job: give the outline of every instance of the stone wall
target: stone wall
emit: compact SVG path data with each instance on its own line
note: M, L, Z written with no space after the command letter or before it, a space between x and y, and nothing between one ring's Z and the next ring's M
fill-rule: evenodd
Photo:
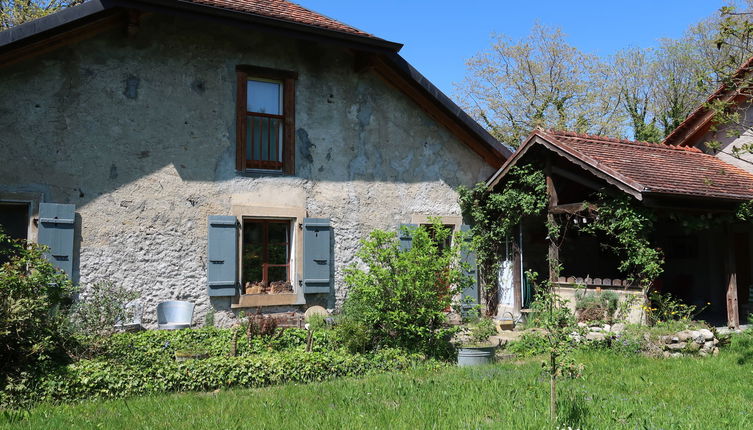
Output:
M119 28L0 70L0 144L5 164L0 173L0 195L25 192L37 195L41 201L76 204L78 217L74 277L84 285L105 279L141 291L146 325L154 323L156 303L172 298L196 302L195 321L200 322L210 306L216 307L218 324L229 324L233 317L227 298L210 301L206 291L207 215L231 215L234 204L305 210L307 217L331 218L334 236L336 296L327 304L332 306L344 299L343 269L353 262L358 241L375 228L394 229L416 214L459 216L455 187L485 180L494 170L408 98L371 72L354 73L352 53L332 46L153 14L143 19L137 36L128 39ZM235 173L235 66L241 64L296 71L296 176L241 176Z

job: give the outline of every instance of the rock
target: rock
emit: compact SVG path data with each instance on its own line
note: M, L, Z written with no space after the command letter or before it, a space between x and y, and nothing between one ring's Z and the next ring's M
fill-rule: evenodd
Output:
M620 334L624 331L625 327L625 324L621 323L617 323L611 326L611 330L613 333Z
M592 332L601 332L604 330L600 327L596 326L593 326L588 329Z
M666 348L672 350L681 350L685 348L686 348L687 344L686 342L677 342L679 343L674 343L666 345Z
M702 350L697 354L701 357L705 357L709 355L708 354L706 351Z
M671 353L668 351L663 351L663 353L662 354L664 358L669 358L671 357Z
M714 347L713 351L712 352L713 356L717 356L719 353L719 349L718 347Z
M691 332L688 330L685 330L678 332L676 335L678 338L680 342L684 342L691 338L692 338Z
M703 335L705 340L708 341L714 339L714 333L707 329L701 329L697 331L699 331L699 334Z
M659 339L661 343L669 344L672 343L672 338L669 336L661 336ZM647 338L646 340L648 340Z
M700 350L700 344L696 342L689 342L687 345L687 346L686 350L694 353Z
M587 327L588 325L584 322L578 322L577 325L579 327Z
M674 337L671 337L671 342L674 343L680 342L680 338L676 336L672 336Z
M712 342L714 343L712 344L716 346L719 342L719 340L715 338L714 338Z
M682 354L678 352L675 352L671 354L671 357L674 358L678 358L682 357Z
M714 347L714 343L711 341L706 341L703 345L703 350L708 352L712 351Z
M611 330L611 325L607 324L606 324L603 326L603 330L606 332L610 332Z
M600 332L590 332L586 335L586 339L592 341L604 341L606 338L605 334Z

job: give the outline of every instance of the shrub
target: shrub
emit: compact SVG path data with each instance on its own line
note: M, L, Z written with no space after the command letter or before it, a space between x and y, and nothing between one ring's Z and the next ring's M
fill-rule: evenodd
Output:
M490 337L496 334L496 328L493 321L489 318L479 318L475 323L471 325L469 332L469 337L473 345L482 345L488 342Z
M13 408L24 407L40 401L57 403L77 400L114 398L177 391L207 391L224 388L247 387L257 387L285 383L305 383L345 376L357 376L375 372L400 370L412 367L424 361L424 356L406 354L396 350L384 350L366 355L354 355L341 351L319 352L308 353L301 351L269 352L239 357L216 356L201 360L191 360L179 362L172 360L158 360L147 366L101 360L83 360L40 377L30 387L0 393L0 405Z
M648 323L652 325L659 322L676 321L691 321L710 304L708 303L703 307L699 309L694 305L689 305L674 297L669 293L662 293L654 291L649 294L649 306L644 307L646 314Z
M340 329L345 343L355 351L369 351L387 347L399 348L432 356L452 356L452 347L449 341L456 330L448 325L446 311L452 304L452 298L472 282L464 274L460 259L461 237L455 237L451 246L441 246L450 236L451 232L440 224L434 224L431 230L420 227L402 233L412 235L412 248L402 251L395 232L374 231L363 241L357 255L363 263L361 267L354 265L347 269L345 280L349 287L349 293L343 305L343 319Z
M577 291L576 296L575 307L579 321L587 322L588 321L611 320L614 316L618 308L619 296L614 291L596 291L592 292L584 291Z
M78 290L79 296L78 301L72 306L69 317L72 330L78 335L89 337L96 336L109 336L117 331L117 325L132 321L135 316L136 308L127 308L128 304L139 297L140 293L118 286L112 282L102 281Z
M33 368L43 367L65 358L64 316L61 308L67 305L73 287L67 276L52 265L43 257L44 247L11 239L0 231L0 261L4 261L0 267L0 382L4 388L13 379L15 384L24 384L16 378L22 378Z

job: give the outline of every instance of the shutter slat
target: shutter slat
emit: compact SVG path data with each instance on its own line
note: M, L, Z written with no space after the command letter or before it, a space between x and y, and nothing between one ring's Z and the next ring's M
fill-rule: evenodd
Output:
M40 217L39 219L38 242L43 245L49 248L48 252L45 254L49 261L64 272L71 277L73 268L74 232L75 220L75 205L71 204L40 203L39 212Z
M331 241L332 237L331 227L329 219L314 218L304 218L303 225L303 246L304 250L303 277L304 294L330 293L332 290L332 281L331 277L332 263Z
M207 274L208 296L235 296L238 292L237 283L238 265L238 222L234 216L224 216L214 215L208 217L208 255Z
M473 284L463 290L462 295L464 306L466 309L470 307L469 305L465 305L467 296L471 298L471 304L479 304L479 295L478 280L476 256L475 252L472 250L471 245L472 238L468 235L464 240L463 246L461 248L461 261L468 264L469 268L464 268L464 274L472 278L473 280ZM461 225L461 231L466 234L469 234L470 230L470 226L463 224L465 225Z
M401 251L406 251L412 248L412 239L413 241L412 232L419 226L416 224L401 224L398 229L399 242L399 246Z

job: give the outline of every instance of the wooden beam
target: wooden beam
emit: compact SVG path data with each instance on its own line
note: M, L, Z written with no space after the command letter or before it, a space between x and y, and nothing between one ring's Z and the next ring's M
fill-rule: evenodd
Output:
M576 174L560 167L556 166L552 166L552 173L570 180L592 189L599 191L605 188L607 186L604 184L600 184L597 182Z
M562 204L550 208L550 212L556 214L575 214L585 210L588 210L596 208L596 206L585 202L580 202L578 203Z
M727 281L726 301L728 325L729 328L738 329L740 325L739 316L736 266L735 259L735 252L734 241L731 233L727 232L727 240L725 266L725 270Z
M548 156L546 161L545 170L548 197L549 201L549 208L547 212L547 228L557 228L558 224L555 215L551 210L553 207L557 206L558 200L556 189L553 182L552 175L552 167L551 156ZM548 258L549 278L550 282L556 282L559 276L559 254L558 237L553 237L549 234Z

